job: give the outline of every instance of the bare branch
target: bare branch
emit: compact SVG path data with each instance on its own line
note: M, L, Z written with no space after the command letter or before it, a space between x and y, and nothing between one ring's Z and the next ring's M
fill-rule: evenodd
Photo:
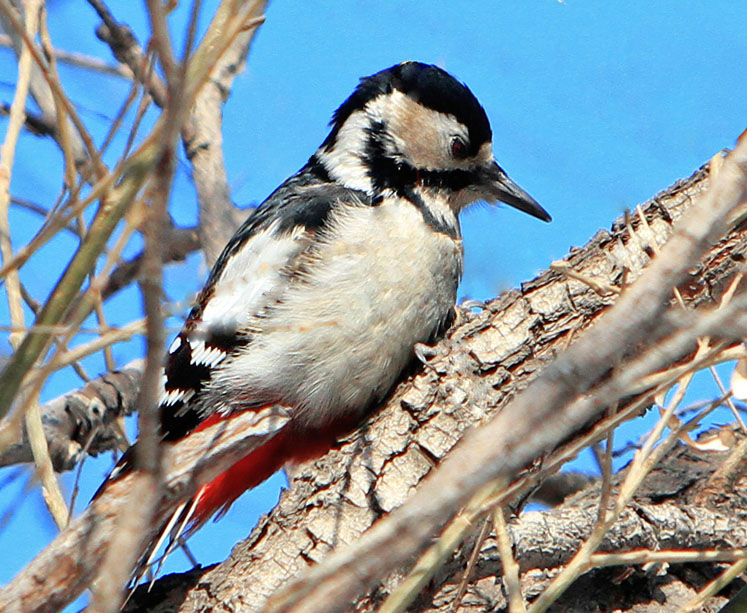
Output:
M548 272L491 302L479 316L465 314L464 319L437 348L433 366L404 383L365 429L326 457L295 471L292 486L268 518L260 522L250 539L239 545L230 559L213 570L192 573L183 580L200 582L179 599L181 611L193 611L221 600L235 600L250 610L258 609L276 589L344 544L366 542L359 537L381 514L397 507L465 432L504 407L554 357L613 304L620 292L601 296L585 283L556 272ZM701 211L707 176L703 171L665 192L644 207L648 228L635 219L617 221L610 232L599 232L586 247L574 250L565 260L577 272L615 286L638 279L650 259L643 243L663 245L672 234L672 223L695 205ZM725 290L747 254L747 231L740 225L709 252L680 288L684 301L690 307L710 302ZM609 428L640 411L646 404L646 397L624 406L606 424L563 446L565 457L572 456L583 446L605 437ZM396 565L389 554L404 555L400 542L411 537L405 530L388 550L379 552L381 569L392 570ZM529 439L516 428L524 428L523 417L506 428L505 435L523 443ZM451 495L460 488L466 474L460 465L455 485L443 486ZM421 522L421 508L408 518ZM361 564L377 565L375 560L360 559ZM640 233L643 240L637 241L630 232Z
M162 260L164 264L184 261L189 254L200 249L200 243L197 228L179 228L169 225L165 231L162 243ZM141 274L143 259L143 254L141 253L131 259L122 263L115 268L109 276L106 284L101 291L102 298L105 300L127 286Z
M110 484L83 514L77 518L29 565L8 585L0 589L0 609L8 613L25 611L52 612L60 610L91 584L119 528L116 521L123 509L139 506L140 500L135 503L130 493L140 491L141 473L135 472L120 480ZM152 525L156 526L173 511L180 502L188 498L202 485L214 478L241 457L262 445L287 423L288 418L280 408L269 408L255 413L245 412L236 418L198 432L170 448L165 453L165 486L163 495L156 506L157 513ZM135 536L143 542L151 535L142 533Z
M46 118L27 110L23 112L25 113L24 125L27 131L35 136L44 137L54 137L56 134L56 126ZM0 115L10 116L10 105L3 103L0 106Z
M205 83L198 95L181 135L186 155L192 165L193 179L197 191L200 210L200 241L208 266L213 263L245 215L232 205L223 156L222 140L222 108L229 95L234 78L243 70L249 48L257 29L256 25L239 34L214 65L210 80ZM129 27L116 21L110 12L100 0L88 0L105 23L97 30L97 35L108 44L117 59L131 68L139 81L144 84L158 106L163 107L166 99L165 85L152 71L145 69L148 65L141 48ZM256 2L249 17L260 18L268 2Z
M79 390L61 396L41 407L43 428L55 470L59 472L72 469L80 459L80 455L90 436L94 437L88 448L88 453L95 456L102 452L123 449L123 439L117 420L132 413L137 407L136 401L142 372L142 361L136 360L119 371L108 373L92 381ZM17 441L0 452L0 467L33 461L27 435L24 431Z
M131 71L125 66L109 64L103 61L98 58L75 52L70 52L56 48L54 52L56 59L60 62L77 68L81 68L101 73L120 77L131 80L133 76ZM13 43L12 38L6 34L0 34L0 47L12 47Z
M747 187L747 138L743 138L726 160L718 176L697 207L688 211L660 254L649 265L636 283L625 291L603 321L592 328L553 363L547 367L532 385L483 427L467 434L458 446L405 504L373 527L355 543L334 554L321 565L315 567L271 600L275 611L322 611L341 610L363 590L384 575L388 569L403 563L481 486L493 479L504 478L506 483L533 458L550 449L604 410L606 404L588 403L567 406L593 386L609 367L654 332L670 299L672 288L686 280L689 270L724 229L726 216L744 200ZM662 354L660 367L679 356Z
M222 109L230 93L234 78L243 70L248 52L257 29L256 27L239 34L214 69L209 82L203 87L191 112L190 120L182 136L186 154L192 165L192 175L197 191L200 210L200 239L207 263L211 265L218 257L223 248L245 216L244 212L237 210L232 204L223 156ZM267 1L257 2L253 15L259 17L265 11Z
M104 3L99 0L89 0L89 4L93 7L103 22L96 32L97 37L108 45L117 61L126 66L131 70L136 80L144 84L154 101L159 107L163 108L166 102L166 87L160 79L150 68L147 60L131 29L125 24L116 21L114 17Z
M41 111L41 120L47 125L56 127L56 113L55 96L44 76L42 67L38 61L32 67L30 86L32 96ZM6 9L0 11L0 23L6 33L4 37L14 50L17 56L21 55L25 44L17 26L17 22L11 18ZM83 141L78 134L73 133L75 157L79 163L83 163L87 157Z

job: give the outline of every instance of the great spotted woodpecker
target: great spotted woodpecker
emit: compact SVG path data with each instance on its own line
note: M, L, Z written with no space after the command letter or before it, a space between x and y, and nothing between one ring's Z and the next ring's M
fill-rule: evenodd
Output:
M408 61L362 79L353 93L334 113L329 135L303 168L280 185L249 217L226 246L181 330L168 351L160 407L162 440L174 442L209 424L270 405L284 406L292 420L278 435L202 488L161 531L174 537L174 526L193 530L286 464L305 460L327 451L341 434L354 428L390 390L414 354L415 345L436 340L450 324L463 264L463 249L458 214L475 201L504 202L547 222L549 214L499 168L493 157L490 125L484 110L470 90L439 67ZM116 478L133 467L126 458L109 478Z

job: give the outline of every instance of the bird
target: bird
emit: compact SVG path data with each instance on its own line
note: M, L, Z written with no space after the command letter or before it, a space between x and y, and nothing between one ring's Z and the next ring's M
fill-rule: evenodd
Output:
M338 439L358 427L388 393L417 354L416 347L436 342L452 324L464 257L459 213L475 202L505 203L546 222L551 216L506 174L493 158L491 125L484 109L467 86L436 65L407 61L363 78L332 116L329 133L307 163L254 209L223 250L166 356L159 410L162 444L174 443L199 430L242 413L272 406L282 406L291 418L279 433L201 488L162 529L141 562L150 562L168 534L172 543L195 530L214 515L223 513L244 491L253 488L284 466L318 457L333 447ZM133 453L126 453L108 479L115 480L134 469Z

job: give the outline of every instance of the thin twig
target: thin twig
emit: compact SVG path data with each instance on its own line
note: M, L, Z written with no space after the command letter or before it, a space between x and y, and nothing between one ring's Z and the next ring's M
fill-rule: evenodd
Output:
M24 42L46 82L49 86L56 100L63 106L65 111L72 121L85 147L87 153L94 166L94 170L99 179L106 171L105 167L97 153L92 138L77 114L73 106L65 95L59 80L52 78L48 70L46 63L34 45L32 39L25 31L9 0L0 0L0 6L4 11L7 18L19 36L23 38Z
M638 549L634 551L610 553L596 553L591 556L591 563L593 567L598 568L609 566L656 563L660 562L673 564L686 563L730 562L744 560L747 556L747 549L741 549L721 550L716 549L702 550L656 550Z
M472 546L472 551L459 583L457 591L453 598L449 609L450 613L456 613L458 610L466 592L473 571L476 564L479 559L483 544L489 533L491 522L489 517L485 517L482 521L481 527Z
M514 557L512 548L512 544L505 516L505 509L498 507L493 514L493 523L496 528L496 533L499 552L503 569L503 576L508 596L509 613L526 613L526 608L521 590L519 571L519 566Z
M132 531L127 534L118 520L144 515L143 503L150 505L152 497L151 482L143 484L142 473L136 472L118 481L111 483L87 509L40 554L7 585L0 587L0 611L32 610L40 613L60 611L84 590L90 588L108 552L120 559L119 569L128 572L120 551L116 548L118 535L128 540L133 537ZM288 423L288 417L282 407L270 407L257 412L244 412L235 418L193 434L167 450L167 469L165 493L157 502L158 515L151 525L156 525L166 517L184 500L188 499L203 484L213 479L237 460L264 444ZM148 535L139 532L134 535L137 540ZM115 589L118 594L127 577Z
M682 613L694 613L702 610L702 606L705 601L719 592L747 569L747 559L743 553L742 557L721 574L709 583L690 601L682 608Z
M13 250L11 242L11 231L8 215L10 200L10 187L16 147L25 118L25 108L30 84L32 64L31 52L27 44L22 48L18 63L18 77L13 100L10 111L7 132L0 150L0 251L4 262L13 259ZM24 328L24 318L20 282L17 272L13 271L5 280L11 323L16 328ZM37 0L27 4L25 8L25 32L28 38L34 37L38 29L39 16L42 5L41 1ZM11 334L9 341L14 350L19 345L20 339L17 335ZM3 5L5 11L14 11L14 7Z
M5 262L11 259L13 255L10 240L10 228L8 219L9 195L9 186L13 165L15 148L24 120L24 112L31 77L32 61L31 40L36 36L43 4L40 0L31 0L24 4L25 28L19 27L19 33L23 33L26 43L22 49L18 63L19 75L16 90L11 108L9 124L5 140L0 150L0 248ZM67 521L67 512L58 483L54 474L48 446L42 427L41 416L37 402L38 394L33 392L26 398L25 417L27 431L35 463L43 488L44 499L58 527L62 528ZM24 327L21 286L17 271L13 271L5 280L12 326L19 328ZM16 350L22 341L16 334L11 334L9 341ZM9 5L3 3L2 8L7 11L14 11ZM16 16L8 15L11 20Z
M398 613L405 610L420 592L435 572L452 553L462 540L466 534L473 530L474 524L475 511L483 507L486 500L494 495L496 491L502 489L503 483L489 483L479 490L466 506L464 510L456 516L440 536L436 543L425 552L419 559L402 582L394 588L379 609L379 613Z
M140 280L146 317L146 364L140 387L138 424L139 434L135 461L141 475L139 496L144 497L137 512L121 512L118 516L124 527L115 537L97 575L92 601L93 611L112 611L122 606L122 591L141 552L143 542L153 521L162 487L162 461L163 447L160 443L157 403L162 374L163 348L165 344L164 321L161 304L163 294L162 279L163 270L162 243L168 218L167 213L175 166L177 137L186 112L184 90L186 83L183 71L174 58L163 5L159 0L148 0L149 15L153 32L153 44L167 77L168 105L164 108L162 138L155 155L155 171L144 232L145 244L143 263L143 275Z
M70 52L59 49L54 49L54 56L59 62L67 64L76 68L81 68L96 72L124 78L130 80L133 78L132 72L127 66L120 64L110 64L98 58L75 52ZM0 34L0 47L13 48L13 43L11 37L6 34Z
M678 424L671 431L667 438L654 448L675 410L678 403L672 402L655 426L643 446L634 459L619 490L616 502L613 508L607 511L603 521L596 523L590 535L573 558L553 580L544 592L534 601L529 609L529 613L542 613L563 594L578 576L589 569L591 557L605 535L630 501L646 475L651 471L665 454L677 441L681 434L695 428L700 420L720 403L715 403L704 410L686 424Z

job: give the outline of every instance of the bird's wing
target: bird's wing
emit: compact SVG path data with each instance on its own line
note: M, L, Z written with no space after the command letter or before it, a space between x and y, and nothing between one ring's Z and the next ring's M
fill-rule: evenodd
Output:
M252 335L260 331L254 326L264 310L286 291L295 269L307 263L309 259L302 256L312 248L316 233L322 230L335 213L347 207L369 205L367 197L362 193L330 184L304 185L295 180L282 185L259 207L255 209L224 249L188 317L183 328L170 347L164 371L164 385L160 401L162 435L167 440L178 440L196 428L205 418L205 403L200 394L216 368L230 358L233 352L251 343ZM211 412L229 408L208 404ZM260 404L266 400L258 398Z

